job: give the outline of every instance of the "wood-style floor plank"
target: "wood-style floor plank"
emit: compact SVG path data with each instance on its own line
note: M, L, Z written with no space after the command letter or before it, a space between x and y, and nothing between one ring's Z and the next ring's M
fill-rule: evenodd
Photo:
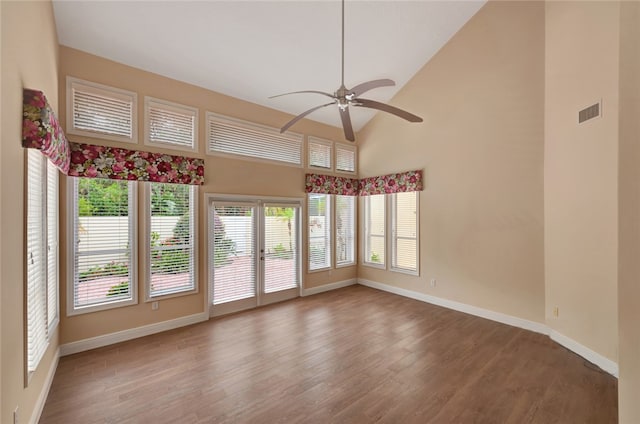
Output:
M361 286L354 286L220 318L207 322L61 358L40 422L44 424L57 423L382 423L617 423L617 380L542 335Z

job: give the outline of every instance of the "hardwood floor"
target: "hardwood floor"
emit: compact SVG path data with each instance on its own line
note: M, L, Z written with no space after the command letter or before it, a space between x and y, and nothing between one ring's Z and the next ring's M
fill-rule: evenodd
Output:
M403 423L617 423L617 380L542 335L361 286L352 287L286 302L95 350L61 358L40 422L47 423Z

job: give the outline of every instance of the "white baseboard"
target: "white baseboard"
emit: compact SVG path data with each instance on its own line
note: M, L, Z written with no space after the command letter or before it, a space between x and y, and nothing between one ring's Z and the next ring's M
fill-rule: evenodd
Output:
M618 364L615 362L592 350L576 341L554 330L550 330L549 336L552 340L579 355L590 362L596 365L608 373L618 378Z
M209 315L207 311L200 313L139 327L77 341L65 344L60 347L60 356L65 356L129 340L153 334L186 326L209 320Z
M29 424L37 424L39 421L45 405L57 368L60 356L60 347L58 347L54 355L54 359L51 364L48 371L43 387L38 397L31 416L29 420Z
M388 292L432 304L484 318L549 336L552 340L584 358L602 369L613 376L618 377L618 364L592 350L570 338L554 330L551 330L547 325L474 306L417 292L377 282L364 279L358 279L358 284Z
M357 284L358 280L355 278L350 279L332 283L307 289L303 289L302 296L307 296L325 292Z
M497 312L467 304L433 296L381 283L363 279L358 279L358 283L369 287L411 298L417 300L477 316L542 334L548 335L548 327L544 324L540 323Z

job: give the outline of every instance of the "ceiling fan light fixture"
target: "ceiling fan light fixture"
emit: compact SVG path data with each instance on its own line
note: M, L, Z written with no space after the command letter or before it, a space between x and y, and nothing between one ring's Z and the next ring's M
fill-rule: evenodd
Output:
M350 90L345 87L344 82L344 0L342 0L342 32L341 45L342 49L341 68L341 86L331 95L324 92L312 90L298 91L272 96L270 98L278 97L291 94L313 93L331 97L335 101L323 105L317 106L298 115L291 120L282 127L280 132L283 133L300 120L316 110L335 104L338 105L344 133L346 139L353 142L355 138L349 113L349 106L370 108L395 115L410 122L423 122L422 118L390 105L376 101L358 98L360 95L372 89L387 86L395 86L395 81L388 79L383 79L368 81L360 84L354 87Z

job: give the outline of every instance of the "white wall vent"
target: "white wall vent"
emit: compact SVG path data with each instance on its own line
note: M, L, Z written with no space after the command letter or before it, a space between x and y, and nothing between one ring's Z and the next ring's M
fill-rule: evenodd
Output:
M601 116L601 102L592 105L584 109L579 111L578 122L582 123L591 119L596 118Z

